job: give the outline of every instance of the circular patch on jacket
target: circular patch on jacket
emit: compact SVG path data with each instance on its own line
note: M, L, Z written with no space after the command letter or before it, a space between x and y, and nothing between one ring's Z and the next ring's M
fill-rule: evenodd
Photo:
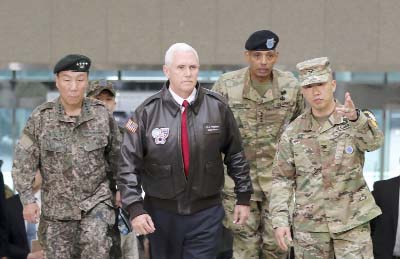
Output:
M352 146L348 146L345 148L345 152L348 154L352 154L354 150Z

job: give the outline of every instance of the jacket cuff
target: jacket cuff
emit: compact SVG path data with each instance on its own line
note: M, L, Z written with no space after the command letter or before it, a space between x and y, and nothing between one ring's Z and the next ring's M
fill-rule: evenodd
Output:
M246 192L242 193L237 193L237 200L236 205L245 205L249 206L250 204L251 192Z
M351 125L356 129L359 129L363 127L367 124L368 120L367 116L361 111L358 119L355 121L354 122L349 120Z
M279 227L290 227L289 220L289 218L284 214L280 215L273 216L271 217L271 221L273 229L275 229Z
M136 217L143 214L147 214L147 213L143 208L143 203L141 202L137 202L130 204L127 208L128 213L129 211L129 217L130 221Z

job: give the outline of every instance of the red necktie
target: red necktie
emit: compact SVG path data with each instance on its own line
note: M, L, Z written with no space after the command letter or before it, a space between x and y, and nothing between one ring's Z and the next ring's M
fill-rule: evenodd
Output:
M188 176L189 170L189 142L187 124L187 108L189 104L187 100L184 100L182 106L184 107L184 111L182 112L181 127L181 146L183 159L184 165L184 171L186 176Z

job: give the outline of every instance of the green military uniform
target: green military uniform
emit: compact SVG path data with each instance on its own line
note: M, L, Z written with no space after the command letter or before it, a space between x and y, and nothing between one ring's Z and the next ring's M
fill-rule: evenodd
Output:
M92 98L97 99L98 95L100 95L104 91L108 92L115 100L116 94L114 87L114 83L110 81L104 80L95 80L90 82L86 92L86 96ZM111 231L112 245L110 249L110 259L118 259L122 258L121 243L121 239L120 232L118 228L118 224L117 217L118 213L117 204L114 204L115 209L116 221ZM115 202L116 200L116 192L112 192L112 201ZM121 135L121 140L123 133L123 128L119 126L119 131ZM111 109L110 112L114 112Z
M332 72L328 58L322 57L301 62L296 66L299 71L299 78L303 93L311 107L287 127L280 140L273 168L273 184L270 207L273 227L277 228L282 227L279 232L279 239L286 238L284 232L288 228L290 220L293 224L294 246L296 258L314 259L353 258L373 258L369 221L381 213L372 196L363 177L364 152L378 149L383 144L383 133L379 128L372 113L368 111L361 112L355 108L350 96L347 92L345 98L346 105L342 106L332 98L337 84L332 78ZM289 211L289 205L294 196L295 201L292 221Z
M268 211L272 177L272 165L276 150L276 144L285 127L299 115L303 110L304 105L298 82L292 73L273 69L273 77L272 84L262 96L252 87L249 69L245 68L227 73L221 76L212 89L220 93L228 99L229 106L233 112L240 130L246 155L250 165L250 173L254 190L252 197L250 217L244 227L240 227L232 223L233 209L235 204L234 183L228 176L225 180L224 196L224 206L226 211L225 226L231 229L234 234L234 258L259 258L259 254L263 254L268 258L286 258L286 253L279 251L275 242Z
M19 192L24 205L36 202L31 189L35 173L39 169L43 179L41 196L42 202L39 232L39 238L47 258L94 258L107 258L111 242L107 233L114 222L115 216L112 207L110 186L114 185L114 174L116 170L120 139L117 125L111 115L100 101L84 98L80 116L73 117L67 116L59 99L43 104L35 109L28 120L16 148L12 173L16 188Z
M293 216L294 242L296 256L309 255L314 256L303 258L334 258L330 257L317 256L309 251L303 251L305 246L298 243L308 239L310 248L317 247L312 233L320 234L319 240L327 239L327 246L334 235L346 235L347 231L354 229L357 234L349 233L353 240L360 240L361 247L367 247L370 242L368 226L363 226L382 212L376 205L364 179L362 173L364 162L364 152L374 150L380 147L383 141L383 135L370 113L360 113L359 117L354 123L334 112L322 126L317 122L309 109L291 124L282 135L278 148L273 170L273 183L270 208L271 209L273 228L289 226L289 203L294 193L295 199L295 208ZM372 251L349 252L349 247L340 248L340 242L336 245L334 240L336 258L372 258ZM341 251L349 253L349 257L342 257Z

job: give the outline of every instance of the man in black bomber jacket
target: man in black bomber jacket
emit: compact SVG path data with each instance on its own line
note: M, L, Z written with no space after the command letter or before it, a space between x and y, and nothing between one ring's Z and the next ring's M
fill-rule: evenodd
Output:
M121 160L117 179L122 198L123 205L130 213L132 226L138 235L149 234L152 257L160 259L215 258L218 237L221 232L224 213L221 203L221 192L224 182L224 162L229 174L235 182L235 191L237 195L237 204L233 212L235 223L242 224L246 221L249 214L249 202L252 190L248 164L243 151L240 134L231 110L220 95L201 87L197 81L199 69L199 61L197 53L192 47L184 43L175 43L167 50L163 70L168 79L161 91L144 101L137 109L126 125L121 151ZM142 197L142 186L145 193L144 201Z

